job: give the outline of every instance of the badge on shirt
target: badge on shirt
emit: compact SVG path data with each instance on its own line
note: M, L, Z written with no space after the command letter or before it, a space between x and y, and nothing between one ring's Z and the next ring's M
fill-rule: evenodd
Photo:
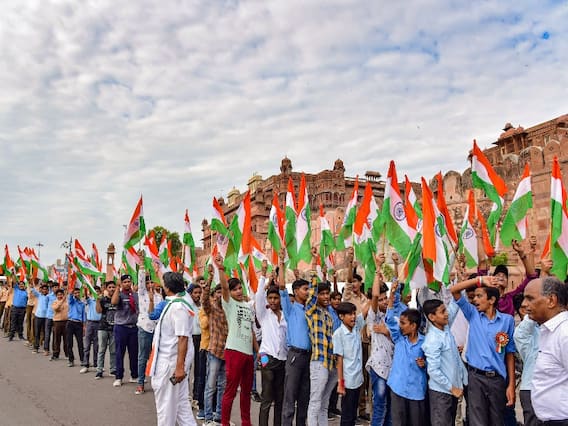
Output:
M500 332L496 334L495 340L497 345L496 349L497 353L501 353L504 348L509 342L509 336L504 332Z

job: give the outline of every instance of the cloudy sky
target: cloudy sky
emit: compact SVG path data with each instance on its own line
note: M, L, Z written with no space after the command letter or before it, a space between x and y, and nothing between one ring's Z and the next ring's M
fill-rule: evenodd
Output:
M314 172L331 167L335 158L343 158L348 176L375 169L386 174L389 159L395 159L400 174L407 173L414 179L452 169L464 171L472 138L489 147L507 121L527 127L568 112L567 95L568 4L563 1L406 1L400 2L340 0L310 1L190 1L176 0L115 2L108 0L72 1L4 0L0 6L0 192L0 244L8 243L14 255L17 245L43 244L41 259L46 264L63 255L62 242L72 237L87 245L94 241L102 251L111 241L121 245L123 230L139 197L143 192L146 223L182 231L184 210L188 207L197 239L202 218L210 216L212 196L226 195L233 185L242 190L254 171L266 177L277 173L282 156L289 155L296 171Z

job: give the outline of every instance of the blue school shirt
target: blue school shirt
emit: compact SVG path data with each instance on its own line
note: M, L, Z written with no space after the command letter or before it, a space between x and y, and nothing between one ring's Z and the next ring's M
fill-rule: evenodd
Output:
M330 314L333 320L333 331L335 332L342 324L342 323L335 309L330 305L328 305L328 311Z
M305 306L299 303L294 303L290 302L287 290L280 290L282 309L283 312L288 325L287 342L288 347L294 347L309 351L311 350L311 344L309 334L308 326L305 313Z
M47 296L47 307L46 316L47 318L52 320L53 318L54 312L52 306L53 303L56 299L56 295L51 289Z
M463 296L456 302L464 314L469 323L469 327L468 340L466 354L466 359L469 365L478 369L485 371L495 371L505 379L507 378L505 358L505 353L513 353L516 351L513 338L514 334L514 321L513 316L496 311L495 317L491 320L483 313L479 312L473 304L469 303ZM498 353L497 348L496 337L499 332L503 332L507 334L508 338L508 344Z
M149 319L154 321L159 319L161 315L161 314L168 302L167 300L162 300L155 306L154 310L150 313L149 314Z
M76 299L73 295L68 295L68 303L69 307L68 314L68 319L71 320L83 322L85 321L85 307L84 303L80 300Z
M35 315L38 318L47 318L48 299L48 295L44 295L36 290L37 289L33 288L31 289L32 295L33 293L36 298L36 306L37 304Z
M421 357L424 358L424 354L422 347L424 340L424 336L419 333L417 341L412 344L407 337L402 335L394 310L388 308L385 322L391 334L391 338L394 344L394 353L392 367L387 382L388 385L394 393L401 397L412 400L424 400L426 395L427 386L426 373L426 368L421 368L416 364L416 359Z
M446 325L442 331L432 324L428 324L428 329L422 348L425 354L427 362L427 368L429 379L428 385L430 389L442 393L451 394L451 388L454 387L461 389L468 383L467 372L461 358L453 335L450 330L450 328L457 314L459 309L456 303L452 301L448 306L449 318L449 325Z
M348 389L358 389L363 383L363 361L362 352L361 331L365 324L362 314L358 314L355 326L351 331L342 323L340 327L333 333L333 351L334 355L339 355L343 357L343 371L345 386Z
M27 305L28 298L28 294L26 290L22 290L17 286L19 285L15 285L13 288L13 301L12 306L16 308L25 308Z
M102 316L102 313L98 313L96 310L96 299L92 298L93 297L89 297L85 299L86 311L86 319L89 321L100 321Z

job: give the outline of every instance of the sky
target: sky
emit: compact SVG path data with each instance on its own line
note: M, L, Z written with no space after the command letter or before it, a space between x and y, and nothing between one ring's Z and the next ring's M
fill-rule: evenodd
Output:
M0 245L8 244L13 258L19 246L42 244L41 259L46 265L65 255L61 243L77 237L85 247L95 242L101 252L112 242L121 247L124 229L142 193L147 228L159 225L182 233L185 208L189 209L194 235L199 239L202 218L210 218L212 196L224 196L234 186L244 192L248 178L255 172L265 177L279 173L280 160L286 155L292 160L294 170L312 173L331 168L338 157L344 161L347 176L363 175L367 169L386 174L390 159L395 160L400 177L405 173L414 180L468 167L466 157L474 138L485 148L497 139L505 122L528 127L567 113L568 2L562 1L409 1L399 2L340 0L310 1L175 1L72 1L4 0L0 9Z

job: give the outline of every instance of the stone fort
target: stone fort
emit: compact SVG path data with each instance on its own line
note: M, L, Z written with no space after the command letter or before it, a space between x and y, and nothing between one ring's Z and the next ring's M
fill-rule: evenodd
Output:
M568 176L568 114L525 129L521 126L515 127L510 123L505 124L502 132L490 148L483 151L497 172L506 182L508 189L504 208L508 208L526 163L530 163L534 206L529 218L529 233L538 237L537 253L541 253L550 225L550 177L553 156L558 156L563 176ZM313 174L305 173L307 187L312 215L312 243L319 244L319 205L323 205L326 216L333 232L337 233L342 224L346 206L355 184L355 176L346 176L343 161L338 158L331 168ZM297 194L302 173L294 171L291 159L285 157L281 162L280 173L264 179L259 175L253 175L248 182L248 189L251 193L251 221L253 234L267 252L271 248L267 238L269 214L274 193L278 193L280 205L284 206L288 181L291 177ZM450 170L443 177L444 191L447 203L457 229L461 226L467 203L467 192L472 188L471 167L462 172ZM379 171L367 171L359 180L358 199L362 200L365 183L370 182L378 204L382 206L385 184ZM244 194L234 188L228 193L227 200L222 197L219 201L229 222L236 212ZM199 264L203 265L212 248L213 236L208 222L205 218L202 222L203 238ZM516 254L508 248L498 247L498 251L505 251L508 255L512 283L517 282L520 276ZM477 205L487 216L492 204L480 191L476 190ZM430 185L435 194L438 190L436 179L430 179ZM420 200L420 184L413 183L414 190ZM343 262L342 254L338 253L336 261L340 269ZM403 182L399 187L402 194L405 188Z

